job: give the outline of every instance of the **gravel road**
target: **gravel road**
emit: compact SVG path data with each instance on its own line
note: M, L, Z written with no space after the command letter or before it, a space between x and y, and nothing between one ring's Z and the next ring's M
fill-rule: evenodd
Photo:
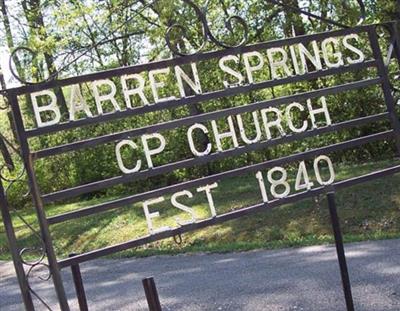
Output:
M152 257L143 259L99 260L81 265L83 277L91 310L147 310L144 292L141 286L141 279L154 275L164 310L185 311L208 310L212 311L225 310L272 311L278 310L317 311L345 310L344 302L335 250L333 246L317 246L304 248L269 251L264 250L229 254L208 254ZM349 244L345 245L351 279L356 310L363 311L400 311L400 240L388 240L384 241ZM23 309L20 299L12 264L0 261L0 311L19 311ZM58 311L50 283L38 283L34 281L33 286ZM62 271L72 311L78 310L71 279L70 271ZM38 305L38 310L46 310Z

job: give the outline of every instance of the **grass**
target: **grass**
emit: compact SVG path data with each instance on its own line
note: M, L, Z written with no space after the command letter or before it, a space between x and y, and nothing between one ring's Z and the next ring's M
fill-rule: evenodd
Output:
M160 254L172 254L192 252L221 252L242 251L263 248L280 248L331 243L333 239L327 206L325 198L321 196L265 211L190 233L184 234L182 244L176 245L171 238L149 244L145 246L116 254L112 257L146 256ZM337 195L337 204L345 242L395 238L400 238L400 174L341 190ZM64 257L73 252L80 253L126 241L149 234L141 203L111 211L51 226L51 231L58 256ZM261 197L256 178L251 175L222 181L213 192L216 209L218 214L261 202ZM176 227L176 216L185 221L187 216L171 205L168 196L164 202L151 207L152 211L160 211L160 217L154 220L154 227L167 226ZM343 165L336 167L337 179L344 179L352 176L364 174L389 165L388 161L354 166ZM210 217L210 213L205 194L197 193L195 189L190 189L194 196L192 199L180 198L180 202L193 207L199 219ZM45 207L47 215L56 215L112 199L102 198L89 201ZM26 246L37 245L36 238L13 213L13 221L21 247ZM4 228L0 223L0 259L6 260L10 259ZM29 223L35 224L35 215L32 209L20 212ZM290 171L291 185L296 175L296 171Z

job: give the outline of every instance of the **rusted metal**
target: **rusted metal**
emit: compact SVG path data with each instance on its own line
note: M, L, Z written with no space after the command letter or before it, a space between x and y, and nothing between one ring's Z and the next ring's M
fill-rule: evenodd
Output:
M159 298L158 293L153 276L149 278L146 278L142 280L142 282L144 289L149 308L149 311L162 311L161 304Z

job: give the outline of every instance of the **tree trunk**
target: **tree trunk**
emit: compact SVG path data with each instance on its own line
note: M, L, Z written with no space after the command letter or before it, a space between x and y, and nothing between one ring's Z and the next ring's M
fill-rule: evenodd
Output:
M9 49L11 52L13 51L15 46L14 41L14 40L11 29L10 21L8 16L7 9L5 2L5 0L0 0L0 8L2 13L3 25L4 26L7 45ZM18 57L15 57L14 61L18 75L23 79L24 79L24 72L19 59Z
M23 0L22 5L30 30L31 34L40 38L40 40L45 41L48 37L42 13L41 8L40 0ZM56 95L58 104L59 104L61 113L65 116L68 112L68 110L65 98L62 89L59 87L55 87L54 91ZM51 52L47 51L44 54L46 66L48 71L49 75L54 75L57 71L55 64L54 58Z
M6 40L9 51L13 51L15 47L14 38L12 33L11 26L5 2L5 0L0 0L0 7L2 15L3 24L5 31ZM22 67L20 60L16 54L13 59L16 69L17 73L22 80L26 79L24 70ZM32 104L30 96L26 95L25 97L26 103L25 111L29 116L33 116ZM5 81L3 79L4 85L5 89ZM13 126L13 121L10 125Z
M299 14L293 10L287 9L286 8L285 13L286 21L284 26L284 30L285 34L287 37L292 36L292 26L294 30L297 37L298 36L305 35L306 31L303 22L301 14ZM298 3L298 0L285 0L284 3L291 6L299 9L300 7Z

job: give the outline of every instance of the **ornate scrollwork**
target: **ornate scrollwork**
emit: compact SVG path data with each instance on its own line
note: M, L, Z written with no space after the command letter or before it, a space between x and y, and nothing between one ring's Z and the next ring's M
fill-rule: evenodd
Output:
M44 268L46 272L45 276L42 274L38 275L38 278L43 281L47 281L51 279L52 275L48 265L46 262L46 256L45 245L40 233L26 220L18 210L10 206L13 212L20 220L32 233L36 238L39 245L36 247L24 248L20 250L19 255L23 264L26 269L25 274L25 278L27 282L30 293L39 300L42 305L48 310L52 310L48 304L33 288L31 284L31 280L37 272L43 272ZM17 150L9 140L0 133L0 147L4 162L0 168L0 178L7 185L5 191L6 196L9 196L10 189L17 183L24 182L25 174L25 170L24 166L18 170L16 167L12 158L12 154L20 156L19 150ZM23 196L28 196L29 192Z
M172 52L176 55L184 56L191 55L201 52L204 48L207 42L209 41L220 47L227 48L242 46L247 43L249 31L246 21L238 15L227 16L225 23L225 27L229 32L234 33L235 29L235 24L240 26L242 29L242 37L240 41L235 44L230 44L219 39L214 35L210 29L207 14L209 4L211 0L208 0L204 6L200 8L191 0L181 0L192 8L201 24L202 30L202 45L192 52L185 52L179 43L173 43L173 35L174 30L178 30L181 36L174 40L177 42L183 42L186 37L187 40L187 30L182 24L172 24L167 30L165 37L167 45Z
M35 272L40 273L37 278L43 281L48 281L52 278L51 271L49 265L45 262L46 254L44 247L38 248L25 248L20 251L20 256L23 264L28 268L26 273L26 277L29 290L33 296L35 296L42 304L46 309L52 311L51 307L48 304L32 287L30 281L34 276ZM23 257L27 256L29 258L36 255L38 259L32 260L26 259ZM45 270L45 274L43 274L43 270ZM26 254L31 254L30 256Z
M204 50L205 45L209 42L223 48L230 48L246 45L249 35L249 29L246 21L238 15L230 15L225 8L223 15L224 19L224 27L231 35L235 35L236 39L231 42L218 38L210 28L210 23L207 16L211 0L207 0L204 6L200 7L192 0L180 0L192 9L201 25L201 41L199 46L191 46L192 50L188 51L184 43L191 37L188 33L188 28L181 24L175 23L168 27L165 35L166 43L173 54L182 56L195 54ZM38 82L28 78L33 73L18 73L12 65L17 58L17 54L22 52L28 54L31 60L31 67L32 71L39 70L32 64L41 62L36 61L39 57L43 57L43 52L37 52L27 47L20 47L14 50L11 55L9 65L12 75L20 82L24 84L32 84L54 80L58 78L60 72L65 70L96 47L114 40L118 40L120 38L104 38L104 39L84 49L83 53L78 53L78 56L73 56L71 60L67 61L67 57L59 63L63 63L58 70L52 70L48 77L40 77ZM339 21L313 13L309 9L296 7L279 0L265 0L266 3L271 4L286 10L290 10L314 20L318 20L324 23L343 28L352 27ZM366 7L363 0L355 0L359 9L359 17L358 24L364 23L366 16ZM145 5L143 9L144 10L160 0L154 0ZM343 6L348 6L348 0L343 0Z
M16 63L18 53L23 52L30 54L31 58L31 63L34 64L39 55L38 53L34 51L30 48L22 46L15 49L13 51L10 56L9 63L9 65L10 71L14 78L23 84L29 85L30 84L34 84L37 82L28 80L25 73L22 77L18 72L17 73L13 66L13 63ZM50 81L56 79L58 75L58 71L55 72L48 77L42 80L42 82ZM32 64L31 68L34 69L34 67Z
M210 28L207 13L210 0L202 7L197 6L192 0L181 0L186 4L190 6L194 11L202 27L202 43L193 51L187 52L181 43L188 39L187 28L180 24L172 24L167 30L165 37L167 45L174 55L186 56L196 54L203 50L207 42L211 42L220 47L225 48L229 48L241 46L247 43L249 32L248 26L245 20L238 15L226 16L225 24L225 28L234 34L235 26L241 28L243 35L240 42L233 45L216 38ZM338 21L315 14L305 9L291 5L279 0L265 0L265 2L278 6L286 10L290 10L308 17L309 19L318 20L324 23L342 28L347 28L351 25L346 25ZM363 24L366 18L366 7L363 0L356 0L359 10L359 15L358 25ZM346 1L343 1L343 5L347 5ZM175 40L173 37L175 32Z
M5 191L6 195L8 194L10 189L15 183L22 182L25 174L25 168L23 167L17 172L16 172L16 168L9 149L11 149L13 153L19 155L19 151L13 145L5 136L0 133L0 147L1 153L3 157L4 162L0 168L0 179L6 182L7 185ZM7 176L4 170L7 170L9 174L11 173L17 173L13 175L15 176Z

